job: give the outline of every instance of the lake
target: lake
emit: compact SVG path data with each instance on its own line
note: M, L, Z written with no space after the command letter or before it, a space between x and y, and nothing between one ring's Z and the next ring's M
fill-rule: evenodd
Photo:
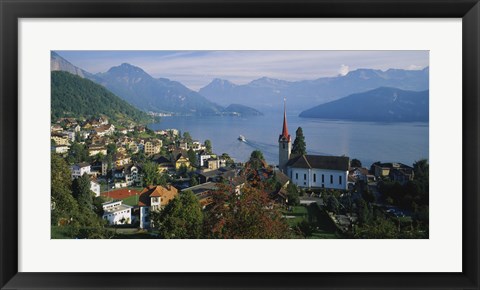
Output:
M376 123L299 118L295 115L287 115L288 128L294 142L296 129L300 126L303 130L307 147L307 154L344 155L359 159L366 168L376 161L389 162L400 162L411 166L416 160L428 158L429 150L429 128L428 123ZM253 150L261 150L269 164L278 164L278 138L282 131L283 113L270 113L263 116L242 117L228 116L194 117L163 117L160 123L150 124L149 128L154 130L175 128L183 132L188 131L193 138L202 142L207 139L212 141L213 151L218 154L227 153L237 161L242 162L247 160ZM248 142L242 142L237 139L239 135L244 135Z

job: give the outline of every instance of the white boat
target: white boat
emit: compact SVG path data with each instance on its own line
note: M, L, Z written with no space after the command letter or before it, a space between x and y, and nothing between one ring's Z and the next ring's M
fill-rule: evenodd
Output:
M244 142L246 142L246 138L242 135L239 135L238 140Z

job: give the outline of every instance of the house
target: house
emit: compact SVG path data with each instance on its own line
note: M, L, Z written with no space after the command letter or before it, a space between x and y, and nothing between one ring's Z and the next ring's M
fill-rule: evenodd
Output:
M61 146L57 146L53 147L53 151L56 153L61 154L69 153L68 152L70 148L69 146L65 145L59 145Z
M55 141L55 144L58 145L66 145L66 146L70 145L70 140L68 135L57 132L51 134L51 140Z
M348 189L348 180L349 158L344 156L332 156L310 155L301 155L289 160L286 165L287 169L287 174L293 183L302 188L324 188L344 190Z
M59 124L55 124L51 126L51 131L52 133L54 132L58 132L56 133L63 131L63 130L62 126L58 125Z
M107 155L107 150L104 146L100 145L90 145L88 148L89 156L94 156L100 153L104 155Z
M138 166L133 164L127 164L116 168L113 174L114 178L118 180L118 186L120 187L133 186L131 185L137 184L141 182L141 175L138 170L140 170Z
M206 161L212 158L216 157L216 155L207 153L206 151L202 150L197 155L198 164L197 165L201 167L207 166L206 163Z
M413 180L414 175L413 172L413 168L407 165L401 163L394 162L390 163L375 163L373 164L375 176L377 177L389 177L393 181L397 181L403 184L409 180Z
M164 156L160 155L157 155L153 157L152 161L156 163L157 165L158 171L159 173L170 172L175 170L175 168L172 163L171 160Z
M414 177L414 173L413 168L406 166L408 167L400 168L391 168L389 176L392 181L397 182L403 185L409 181L412 181Z
M206 148L205 146L198 141L196 140L194 140L190 146L190 150L191 149L194 151L198 151L205 150Z
M180 167L185 166L188 170L191 166L190 162L189 160L187 156L188 156L186 152L182 150L177 150L172 152L172 157L171 161L177 171Z
M214 170L204 170L199 172L198 175L200 183L213 182L218 182L229 181L236 177L237 173L235 169L221 168Z
M102 207L104 212L102 217L105 221L106 219L110 225L125 224L131 224L132 218L131 213L132 215L132 206L126 205L122 203L124 202L120 200L118 201L114 201L102 203Z
M95 180L91 180L90 183L90 190L95 193L96 198L97 197L100 196L100 184Z
M125 165L131 162L131 157L127 155L119 153L118 153L116 154L115 155L115 163L117 167Z
M160 153L162 145L162 141L160 140L153 140L149 141L146 141L144 144L144 154L147 156L149 156Z
M87 163L80 163L71 166L71 175L72 179L74 179L83 176L83 174L90 174L91 169L91 165Z
M190 187L184 189L180 192L190 191L193 192L198 199L202 207L204 208L213 202L212 195L211 197L211 192L216 190L218 185L214 182L208 182L206 183L205 183Z
M115 131L115 126L112 124L108 124L106 125L101 125L95 128L94 129L95 134L99 136L105 136L112 135Z
M174 186L168 185L165 187L159 185L157 186L149 186L143 189L140 194L139 199L138 205L140 209L140 228L149 228L153 226L151 223L149 212L158 211L168 204L168 203L178 195L178 191Z

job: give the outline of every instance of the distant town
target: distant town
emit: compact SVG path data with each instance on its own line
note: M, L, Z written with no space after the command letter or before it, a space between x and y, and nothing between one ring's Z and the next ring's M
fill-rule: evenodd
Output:
M244 239L255 238L293 239L314 238L428 238L428 160L419 160L410 166L393 161L377 162L366 167L357 159L346 156L325 156L308 154L308 136L304 136L301 127L295 129L295 137L290 134L285 108L282 124L278 124L278 164L267 164L261 151L255 149L248 160L233 160L227 152L212 152L212 143L174 128L154 131L145 126L133 122L116 126L105 116L86 118L59 118L52 121L51 130L52 165L51 238L114 238L125 239L136 238L187 239L210 238ZM245 142L245 136L239 136L238 142Z

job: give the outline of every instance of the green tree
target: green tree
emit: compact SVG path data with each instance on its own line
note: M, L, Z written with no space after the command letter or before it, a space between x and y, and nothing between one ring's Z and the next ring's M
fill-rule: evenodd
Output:
M259 169L263 167L264 167L265 160L262 152L258 150L254 150L251 154L248 164L252 169Z
M71 164L85 162L89 160L89 156L88 151L86 147L86 145L80 143L74 142L73 142L68 152L67 161Z
M208 140L205 140L204 144L206 148L206 151L209 153L213 152L212 151L212 145L211 141L207 139Z
M296 131L296 137L293 144L291 154L295 156L305 155L306 153L306 147L305 138L303 133L303 129L300 127L298 127Z
M195 166L197 163L197 156L194 150L193 149L189 149L187 152L187 156L191 164L191 166Z
M109 143L107 146L107 154L113 156L115 155L117 151L117 147L115 143Z
M189 132L184 132L183 134L183 138L185 142L189 143L189 144L193 142L193 140Z
M362 164L360 160L355 158L351 160L350 163L350 167L362 167Z
M93 209L93 197L94 193L90 190L90 179L88 175L89 174L84 173L82 176L74 180L72 185L73 193L74 196L77 200L80 208L83 209Z
M154 224L158 224L160 237L168 239L193 239L202 238L203 224L203 215L202 208L196 196L190 191L182 192L182 193L169 202L165 208L161 211L159 215L154 216Z
M71 174L68 165L61 157L56 154L52 153L51 158L51 225L70 224L75 219L78 213L78 205L72 194L71 187Z
M298 205L300 204L299 193L298 187L294 184L291 181L287 186L287 190L288 204L293 206Z
M157 166L154 162L150 161L146 161L143 165L143 182L145 186L153 185L157 185L161 178L160 174L159 174Z
M327 207L328 211L335 213L338 213L340 205L339 201L335 197L334 195L330 195L327 199Z

